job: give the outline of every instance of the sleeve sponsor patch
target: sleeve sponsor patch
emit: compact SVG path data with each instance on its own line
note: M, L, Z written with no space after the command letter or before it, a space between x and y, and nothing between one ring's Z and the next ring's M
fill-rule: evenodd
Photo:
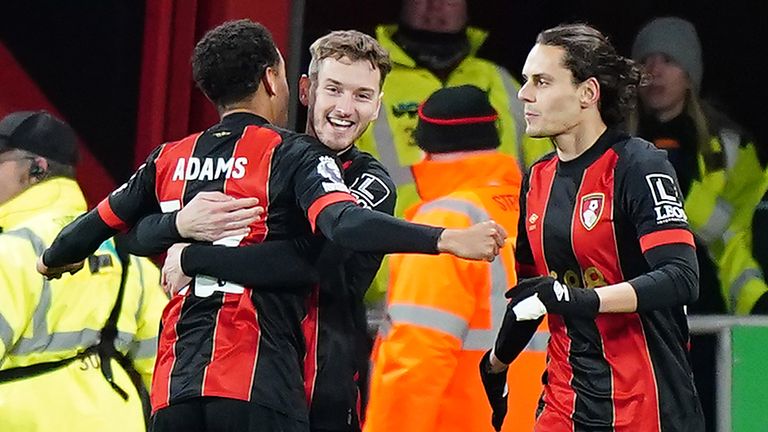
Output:
M334 159L328 156L320 156L317 171L321 176L330 181L321 183L325 192L349 192L349 190L343 181L340 169Z
M671 222L687 222L687 216L684 210L682 200L677 186L674 180L670 175L660 173L646 174L646 179L652 195L654 203L654 209L657 224L663 224Z
M383 202L391 193L385 182L370 173L364 173L354 180L350 191L357 200L359 204L366 208L375 208Z

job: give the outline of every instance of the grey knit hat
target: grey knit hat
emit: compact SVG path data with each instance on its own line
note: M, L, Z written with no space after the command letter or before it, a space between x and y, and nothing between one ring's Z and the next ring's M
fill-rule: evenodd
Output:
M664 17L654 19L641 29L635 39L632 49L632 57L637 61L641 61L649 55L656 53L663 53L672 58L689 76L696 90L700 89L703 71L702 51L700 41L696 30L692 23L679 17Z

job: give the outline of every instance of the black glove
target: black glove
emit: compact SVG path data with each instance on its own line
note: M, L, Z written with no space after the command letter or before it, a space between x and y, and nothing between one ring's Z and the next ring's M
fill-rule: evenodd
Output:
M600 301L598 295L593 289L575 288L571 288L564 285L549 276L526 279L515 288L507 292L506 296L509 298L515 298L518 302L522 301L521 295L512 292L524 286L527 292L533 291L538 294L538 299L546 306L547 313L552 313L570 317L595 318L599 311Z
M479 366L481 379L484 389L492 410L492 416L491 421L492 425L497 432L501 430L502 425L508 409L507 405L508 391L506 382L507 374L507 369L501 372L495 373L491 372L490 358L491 350L488 350L482 358Z

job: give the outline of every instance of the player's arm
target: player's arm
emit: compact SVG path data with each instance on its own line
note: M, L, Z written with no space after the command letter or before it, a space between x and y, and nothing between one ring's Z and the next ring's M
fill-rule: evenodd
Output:
M698 270L693 235L689 229L677 180L674 170L663 152L655 150L632 155L622 173L616 175L619 179L616 192L620 198L619 207L634 226L643 255L649 267L649 271L628 281L594 289L564 286L549 276L537 278L536 296L546 308L546 312L572 317L593 318L599 313L624 313L659 309L680 306L691 303L698 298Z
M130 179L98 204L96 208L79 217L63 229L38 261L38 271L49 277L57 277L61 275L61 270L72 264L82 261L96 250L103 241L133 225L140 216L159 211L155 195L155 160L162 150L162 146L152 152L145 163L134 174Z
M220 192L201 192L196 195L180 210L168 213L157 213L144 216L127 232L123 244L130 253L141 256L159 255L175 243L210 242L229 237L244 237L250 233L249 225L257 221L262 217L264 209L258 206L258 198L234 198Z
M341 170L335 157L319 144L315 145L308 144L294 174L294 187L299 206L303 208L313 229L319 229L328 239L341 246L356 251L378 253L415 253L436 254L444 252L466 258L491 260L496 256L506 237L502 228L494 222L484 222L464 230L448 229L406 222L382 213L359 207L341 179Z
M286 240L278 240L238 247L230 247L201 244L192 244L182 250L179 264L182 272L187 276L205 275L254 288L301 287L317 282L319 278L314 262L322 243L322 238L301 238Z
M371 161L363 174L355 180L350 188L351 192L363 206L388 215L394 215L396 203L396 186L385 169L376 162ZM382 254L358 252L351 255L345 262L345 270L349 284L355 298L363 298L375 277L381 265L383 258Z

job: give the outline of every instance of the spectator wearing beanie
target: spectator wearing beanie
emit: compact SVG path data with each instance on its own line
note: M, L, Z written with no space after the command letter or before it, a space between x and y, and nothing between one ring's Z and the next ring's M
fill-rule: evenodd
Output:
M489 102L487 94L477 87L467 85L439 89L419 107L414 140L425 153L423 160L412 167L420 201L404 212L408 221L457 228L492 218L505 229L510 240L500 253L504 258L491 262L471 262L442 255L397 255L392 257L387 312L389 321L380 334L375 354L370 401L364 430L368 432L393 431L435 431L450 432L488 430L491 413L477 368L484 351L490 349L507 304L502 294L516 282L512 246L516 238L521 175L514 158L499 152L498 114ZM544 353L525 353L534 357L516 362L514 395L510 395L510 416L521 429L532 430L533 420L527 413L533 410L540 392L540 378L545 362Z

